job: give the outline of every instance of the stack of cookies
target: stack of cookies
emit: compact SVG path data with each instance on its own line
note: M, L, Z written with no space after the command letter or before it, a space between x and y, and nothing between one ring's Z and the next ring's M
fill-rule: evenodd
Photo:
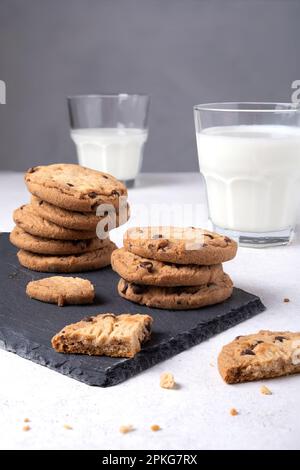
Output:
M34 271L68 273L99 269L110 264L111 254L116 247L109 239L108 230L126 222L128 218L127 193L126 186L110 175L73 164L53 164L53 165L30 168L25 175L25 181L28 189L32 194L30 204L24 205L14 211L13 217L16 225L10 236L10 241L19 248L18 257L20 264ZM96 215L96 210L101 205L102 215Z
M112 267L121 277L118 286L118 293L124 298L133 302L151 307L182 310L198 308L219 303L230 297L234 286L229 276L223 272L222 263L231 259L236 255L237 249L236 242L225 236L197 228L159 227L146 227L144 228L131 228L124 234L124 248L115 250L112 255Z

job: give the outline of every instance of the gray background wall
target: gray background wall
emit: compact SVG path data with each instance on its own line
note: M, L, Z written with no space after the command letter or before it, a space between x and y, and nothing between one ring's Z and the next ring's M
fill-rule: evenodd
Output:
M0 79L5 80L7 87L7 105L0 105L0 169L24 169L34 164L64 161L76 161L75 150L70 140L65 102L65 96L69 94L99 92L145 92L152 95L150 134L143 167L144 171L191 171L197 169L197 164L192 105L201 102L225 100L267 101L290 100L292 81L300 78L300 0L0 0Z

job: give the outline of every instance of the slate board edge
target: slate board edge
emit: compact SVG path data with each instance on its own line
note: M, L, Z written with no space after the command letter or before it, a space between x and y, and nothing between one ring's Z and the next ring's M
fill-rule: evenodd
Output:
M188 332L182 333L177 335L165 342L160 343L159 345L141 352L134 358L107 369L103 372L93 370L91 375L91 369L74 368L69 360L67 355L61 355L62 360L57 364L57 357L54 365L44 359L49 356L49 348L38 344L34 347L31 341L10 331L10 341L5 340L1 330L0 331L0 348L15 353L21 357L47 367L62 374L75 379L88 385L104 387L116 385L164 360L168 359L181 352L210 338L219 332L224 331L248 319L265 310L265 307L259 298L257 297L246 305L238 310L233 309L223 318L217 317L204 326L201 322L193 329Z

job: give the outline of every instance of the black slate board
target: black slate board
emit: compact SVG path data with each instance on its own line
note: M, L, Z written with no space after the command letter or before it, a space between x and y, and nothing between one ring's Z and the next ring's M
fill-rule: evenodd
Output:
M235 288L232 297L224 303L199 310L179 311L152 309L134 304L121 298L118 294L116 288L118 277L109 267L97 272L81 273L80 276L90 279L96 287L96 304L86 306L67 306L63 308L29 299L25 293L26 284L31 280L49 276L49 274L33 272L19 265L16 255L16 249L9 243L8 234L0 234L0 347L90 385L106 387L117 384L148 368L189 348L263 311L265 307L258 297L239 289ZM67 355L56 353L52 348L50 342L52 336L67 324L78 321L85 316L106 312L121 313L127 312L152 314L154 321L152 340L144 346L143 350L132 359L125 359L102 357L92 357L81 355Z

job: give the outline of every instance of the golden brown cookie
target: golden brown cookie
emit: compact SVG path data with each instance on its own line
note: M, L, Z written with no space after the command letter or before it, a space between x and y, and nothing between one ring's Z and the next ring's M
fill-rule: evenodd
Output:
M56 206L73 211L79 211L94 212L97 207L101 204L112 204L117 208L120 196L127 196L127 190L124 184L119 181L111 175L87 168L74 164L66 164L62 163L45 166L37 166L29 169L25 174L25 181L29 191L34 195Z
M225 300L231 296L233 288L232 282L229 276L224 273L223 278L210 284L190 287L186 286L180 287L167 287L149 286L130 283L121 278L118 285L118 291L121 296L126 299L142 305L164 309L184 310L201 308L202 307L219 303Z
M88 240L61 240L49 239L32 235L26 232L20 227L16 226L10 234L10 240L13 245L20 249L40 254L55 255L63 255L80 254L102 248L110 242L109 238L101 240L96 237Z
M300 333L284 332L275 332L263 330L258 333L244 336L239 336L232 342L224 346L218 358L218 363L219 371L224 381L230 384L270 378L293 374L300 372Z
M207 265L218 264L230 260L236 255L237 249L237 243L233 240L225 236L199 228L189 227L138 227L128 229L124 236L124 246L126 250L143 257L171 263L182 264L194 264Z
M195 265L191 264L187 265L178 265L145 258L141 257L122 248L113 251L111 263L113 270L117 272L123 279L137 284L141 284L163 286L197 286L210 283L223 277L223 270L221 264L206 266Z
M104 267L110 265L111 255L112 251L117 248L114 243L110 242L109 244L100 249L81 254L73 255L60 256L42 255L33 253L23 250L18 251L17 256L21 265L27 268L35 271L57 273L69 273L89 271L96 270Z
M141 350L141 344L150 339L151 331L152 319L149 315L134 314L136 315L126 314L116 315L109 313L90 317L65 327L56 335L52 339L52 346L57 352L64 353L96 355L102 355L114 357L132 357Z
M124 211L120 217L117 209L112 206L112 212L103 217L97 216L95 212L79 212L63 209L40 199L35 196L31 196L31 204L39 216L62 227L77 230L82 230L95 231L98 223L105 218L106 220L111 219L110 225L114 224L117 227L123 224L128 220L130 213L128 203L125 207Z
M26 290L26 294L31 298L45 302L57 304L59 306L63 306L67 304L92 304L95 296L94 286L89 280L76 277L53 276L46 278L32 281L27 284Z
M14 221L18 227L22 228L25 231L33 235L51 239L64 240L78 240L91 239L96 237L96 231L74 230L61 227L39 216L31 205L24 205L14 211L13 216Z

